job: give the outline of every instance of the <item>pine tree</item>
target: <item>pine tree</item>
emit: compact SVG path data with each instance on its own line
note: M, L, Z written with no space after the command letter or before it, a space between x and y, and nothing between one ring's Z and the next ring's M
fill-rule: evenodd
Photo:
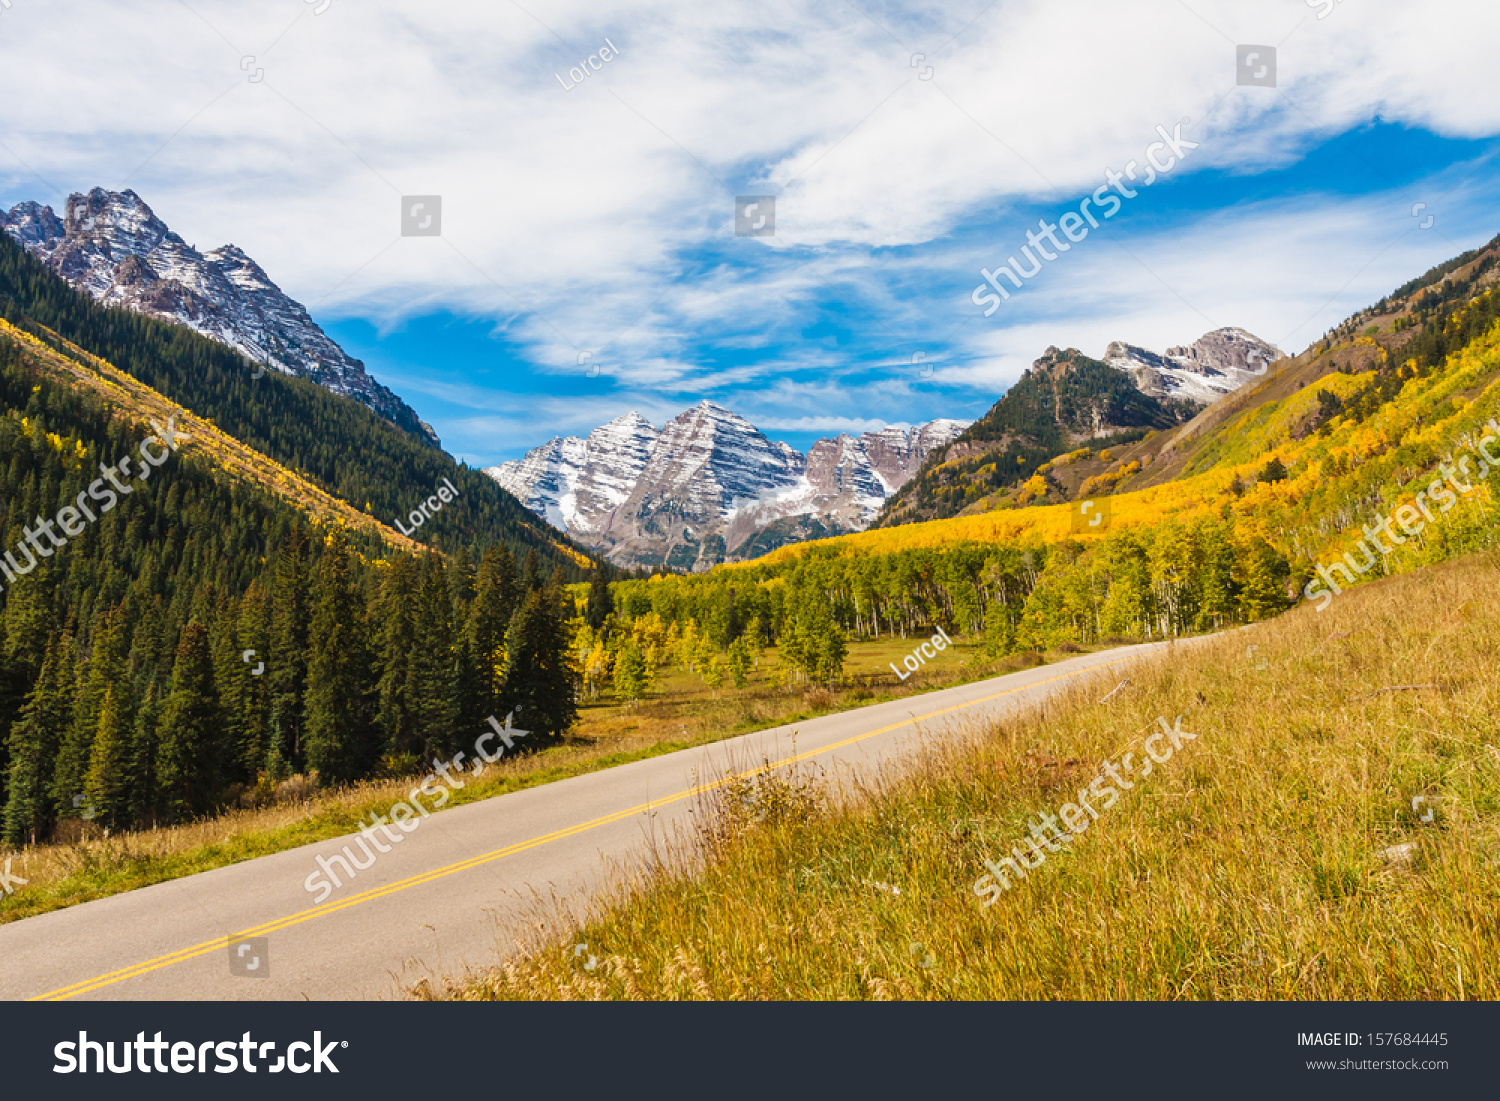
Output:
M97 729L98 706L102 702L103 680L90 677L87 635L75 641L73 665L68 677L72 690L70 694L72 705L70 721L63 733L52 761L51 796L56 818L60 821L82 816L77 797L82 794L87 772L92 742ZM104 617L101 613L95 627L95 640L99 638Z
M460 712L458 666L450 594L442 559L431 553L423 563L416 596L416 608L407 688L415 722L415 734L421 745L424 758L436 756L448 758L458 749Z
M97 616L93 637L93 647L87 661L80 660L76 674L77 691L74 698L72 721L59 749L52 779L53 799L60 819L80 817L80 808L74 807L74 799L84 793L93 742L98 730L103 701L109 688L125 681L127 665L127 624L124 606L118 606Z
M174 664L171 692L165 703L160 724L157 769L160 797L168 818L177 821L208 812L217 794L218 706L212 675L212 664L207 631L202 624L193 621L184 629Z
M1257 482L1272 483L1286 480L1288 476L1287 469L1278 456L1273 456L1257 474Z
M307 760L323 784L350 782L371 773L379 757L379 741L372 714L371 659L367 642L363 594L353 572L352 555L344 531L337 527L328 538L318 576L318 604L312 619L309 640L309 661L306 706Z
M225 704L240 709L239 742L233 749L234 772L248 781L254 779L265 766L269 747L270 709L269 681L266 666L270 652L270 602L267 588L258 578L250 584L240 602L234 635L238 652L235 656L241 665L238 689L233 694L233 702Z
M613 602L605 572L602 568L594 576L589 586L585 617L586 623L595 631L602 630L614 610Z
M379 636L376 643L379 678L377 718L384 752L394 755L418 755L423 749L417 731L415 703L413 699L414 675L412 667L418 567L413 559L401 555L392 562L382 580L378 605Z
M221 721L220 739L225 755L221 767L221 780L226 783L253 783L263 762L256 756L247 761L239 751L253 736L248 732L254 720L254 701L259 680L252 672L257 666L259 654L252 655L248 662L239 641L238 622L240 614L238 601L221 597L207 615L215 683L218 689Z
M85 789L85 802L92 808L95 824L118 830L131 822L132 796L133 716L122 692L111 686L106 690L97 733L94 739Z
M475 667L475 708L480 718L502 713L506 633L517 606L518 586L513 559L504 544L495 544L486 550L477 575L475 595L465 632L467 646Z
M132 735L131 758L130 762L132 799L130 810L132 819L138 823L153 824L161 818L163 811L157 780L158 734L162 709L154 683L147 690L137 714Z
M54 819L50 789L58 747L70 721L72 701L68 689L69 678L66 671L71 662L71 646L68 639L54 637L46 641L40 673L9 736L9 766L7 780L7 799L4 811L4 839L13 846L34 843L46 836Z
M271 603L270 655L267 663L270 733L267 769L278 780L303 767L304 705L306 679L306 647L309 618L309 600L306 562L308 551L306 534L299 529L292 532L284 539L277 553Z
M577 720L578 671L569 633L565 605L572 602L556 577L550 583L530 591L509 633L507 668L504 690L507 709L521 716L520 725L542 736L562 736Z

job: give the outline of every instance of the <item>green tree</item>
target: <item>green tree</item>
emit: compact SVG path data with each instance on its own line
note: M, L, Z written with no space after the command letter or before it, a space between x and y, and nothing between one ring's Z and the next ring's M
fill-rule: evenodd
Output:
M509 632L507 669L504 690L507 709L517 712L519 725L542 736L562 736L577 720L579 671L568 628L568 618L564 604L570 601L557 576L551 582L529 592Z
M754 659L750 644L743 635L731 644L727 652L727 667L735 689L742 689L747 686Z
M450 591L442 559L433 552L424 560L417 588L407 690L415 723L415 734L421 745L424 758L436 756L448 758L459 749L460 697L460 670Z
M85 788L85 801L92 810L96 824L114 829L121 829L132 821L132 798L133 716L123 693L112 685L107 689L92 750Z
M321 784L349 783L371 772L379 758L380 743L372 711L371 657L368 645L363 594L353 571L353 557L343 530L336 528L330 535L320 563L317 604L310 628L306 719L308 764L317 771Z
M157 780L158 735L162 709L155 685L148 688L139 708L132 734L132 757L130 763L132 778L131 818L138 823L155 823L163 813Z
M1279 458L1274 455L1257 474L1258 482L1271 483L1287 480L1288 474L1287 469Z
M1287 560L1259 536L1252 536L1242 548L1239 557L1239 600L1241 616L1247 621L1261 619L1286 609L1288 602L1284 589L1290 572Z
M162 804L170 819L179 821L209 811L217 794L218 706L213 679L208 634L203 625L193 621L184 630L176 653L171 690L164 706L159 734L158 781Z
M377 719L384 751L391 754L420 754L424 749L418 731L413 663L413 644L418 576L416 561L401 555L392 562L382 578L377 604L378 637L377 642L378 694Z
M616 698L622 702L632 702L641 698L646 692L647 683L645 662L637 646L630 640L625 640L616 658L613 680L613 685Z
M720 661L716 655L709 654L702 664L702 678L706 686L712 688L716 697L717 691L723 684L726 670L725 664Z
M590 628L596 632L602 630L614 610L613 600L603 568L596 572L589 585L585 617Z
M307 634L309 621L308 540L305 532L298 528L286 536L277 552L271 602L270 656L267 663L270 720L270 732L267 767L274 781L304 767L304 701L306 685Z
M59 818L79 817L81 809L73 806L73 798L84 793L89 768L92 746L100 724L101 708L108 689L124 681L128 648L125 610L121 605L97 615L92 652L86 662L80 661L77 674L78 689L74 696L72 721L59 749L53 777L53 795Z
M512 556L504 544L495 544L486 550L477 574L476 591L466 627L466 641L476 669L476 710L481 720L486 716L503 714L503 694L506 658L506 633L518 605L519 585Z
M72 659L69 639L54 637L46 641L40 673L9 736L9 763L4 821L4 838L11 845L34 844L48 833L54 818L50 788L58 747L71 718L71 701L66 670Z

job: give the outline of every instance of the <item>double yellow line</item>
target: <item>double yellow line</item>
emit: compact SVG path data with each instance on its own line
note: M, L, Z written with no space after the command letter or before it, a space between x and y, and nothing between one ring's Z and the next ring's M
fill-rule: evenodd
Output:
M1132 659L1118 658L941 709L772 762L691 787L684 791L590 820L392 883L267 922L229 937L221 937L27 999L35 1002L64 1000L224 949L231 941L274 932L409 889L544 845L608 825L650 810L703 794L736 780L749 778L812 758L915 723L979 705L1009 695L1102 669Z

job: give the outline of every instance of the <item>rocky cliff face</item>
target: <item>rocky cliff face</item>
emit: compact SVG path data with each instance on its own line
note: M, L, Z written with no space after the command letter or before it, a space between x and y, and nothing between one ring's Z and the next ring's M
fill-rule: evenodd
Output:
M594 430L587 439L557 438L516 460L486 471L536 513L625 566L668 564L677 568L705 568L727 558L752 556L797 539L864 529L888 496L916 470L929 450L955 439L965 424L950 419L912 428L892 427L856 438L848 435L817 441L805 457L784 443L772 441L742 417L707 400L669 421L659 433L635 412Z
M123 307L187 326L203 335L235 348L256 362L287 374L308 378L334 392L353 398L400 426L437 444L437 437L395 394L368 376L361 362L352 358L325 334L302 305L285 295L247 254L231 244L201 254L169 229L133 191L111 192L97 187L87 194L70 195L63 219L48 207L29 201L0 214L0 227L69 283L105 304Z
M485 471L523 503L554 526L582 538L605 528L611 513L628 499L647 463L659 434L639 413L631 412L595 429L587 438L559 437L531 451L521 460L506 462Z
M1283 352L1242 329L1227 327L1206 334L1190 345L1170 347L1163 356L1124 342L1112 342L1106 350L1103 362L1128 373L1140 391L1159 400L1178 399L1197 405L1208 405L1264 373L1270 364L1283 357Z
M860 438L866 454L885 488L885 496L889 496L905 484L917 471L928 454L948 444L963 433L968 423L949 419L940 419L914 427L888 426L878 432L865 434Z

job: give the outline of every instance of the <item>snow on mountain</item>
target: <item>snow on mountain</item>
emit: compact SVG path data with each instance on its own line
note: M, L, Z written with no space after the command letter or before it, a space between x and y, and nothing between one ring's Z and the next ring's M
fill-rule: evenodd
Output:
M953 441L967 428L968 422L946 419L937 420L913 427L889 426L875 433L866 433L860 438L866 453L886 489L885 497L891 495L916 474L927 454Z
M578 536L599 531L610 513L627 500L648 461L659 432L634 410L592 431L587 438L559 437L531 451L521 460L505 462L484 471L534 512L559 529Z
M405 429L423 434L437 445L437 436L395 394L368 376L361 362L349 356L314 322L304 307L283 293L248 255L232 244L201 253L168 228L133 191L112 192L99 188L69 196L64 219L49 207L26 201L0 214L0 227L67 282L107 305L119 306L181 324L238 350L252 360L289 375L308 378L336 393L355 399Z
M1198 405L1210 404L1265 373L1269 365L1286 354L1243 329L1227 327L1209 332L1190 345L1171 347L1163 355L1123 342L1112 342L1105 351L1103 362L1130 374L1138 389L1157 399L1179 399Z
M928 452L958 436L966 424L946 419L915 427L893 426L857 438L847 435L816 441L806 456L780 441L771 441L743 417L706 400L669 421L659 433L634 411L592 431L587 439L557 437L521 458L485 471L540 516L600 550L618 564L706 567L730 556L760 532L795 517L818 517L820 530L860 531L870 523L886 498L915 472Z

